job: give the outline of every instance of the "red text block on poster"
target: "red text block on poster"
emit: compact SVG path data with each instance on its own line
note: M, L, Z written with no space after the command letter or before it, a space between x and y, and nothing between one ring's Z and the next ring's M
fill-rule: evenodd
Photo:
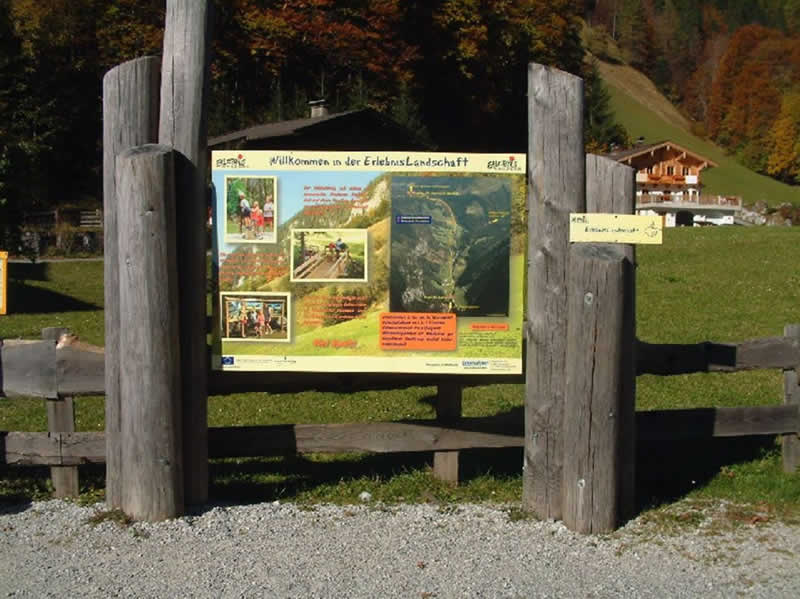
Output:
M387 350L455 351L457 347L456 315L449 313L412 313L389 312L380 314L380 328L379 333L381 349Z

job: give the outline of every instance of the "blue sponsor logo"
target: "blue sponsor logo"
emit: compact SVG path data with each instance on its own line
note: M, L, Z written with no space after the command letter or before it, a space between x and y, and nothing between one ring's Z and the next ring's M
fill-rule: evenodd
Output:
M395 224L432 224L432 217L429 215L395 215Z
M227 366L234 365L234 356L222 356L221 361L221 362L223 366Z
M462 367L466 369L488 369L489 365L489 360L475 360L477 359L470 360L466 359L462 361Z

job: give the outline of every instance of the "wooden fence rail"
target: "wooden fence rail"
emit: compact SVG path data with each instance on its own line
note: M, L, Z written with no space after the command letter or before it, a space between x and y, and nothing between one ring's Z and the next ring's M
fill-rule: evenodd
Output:
M522 447L524 441L521 409L495 417L463 418L451 426L441 426L434 420L388 422L323 424L298 424L209 428L209 458L254 457L300 453L372 452L377 453L408 452L448 452L468 449ZM647 411L636 412L637 441L642 442L762 435L787 435L800 432L800 406L794 405ZM105 432L48 433L44 432L0 432L0 458L7 464L26 466L69 466L105 462Z
M761 435L784 435L785 470L794 471L800 464L796 447L800 426L800 397L795 369L800 365L800 326L787 325L786 336L750 340L735 344L652 344L637 342L637 372L664 375L711 371L733 372L739 370L774 368L784 369L786 381L785 405L750 407L641 411L636 413L636 437L639 442ZM313 424L209 428L208 457L252 457L291 453L364 451L378 453L431 451L454 461L457 473L457 451L474 448L522 447L524 443L522 406L507 413L481 418L458 418L442 412L437 420L363 423ZM66 337L71 343L48 341L0 340L0 393L10 396L53 398L104 394L104 349ZM50 432L0 432L0 460L16 465L71 466L106 462L106 437L104 432ZM286 392L311 389L345 391L360 389L442 384L442 377L381 375L321 375L299 382L295 376L271 377L268 386L261 377L213 371L209 381L209 394L240 390ZM454 395L461 384L485 385L486 378L458 377L459 384L448 383L452 403L460 403L460 393ZM495 382L522 382L523 377L496 377Z
M80 342L56 347L55 341L0 339L0 395L44 398L61 396L101 395L105 393L104 363L103 348ZM800 338L786 336L754 339L732 344L705 342L694 344L654 344L638 341L635 353L637 374L673 375L700 372L731 372L759 369L793 369L800 364ZM262 373L210 371L208 383L208 395L248 392L288 393L307 390L352 392L357 390L401 388L415 386L435 386L443 383L442 375L376 374L344 374L306 373L301 380L294 373L271 373L267 386ZM463 386L480 386L492 384L516 384L524 382L524 375L500 375L488 377L464 376L447 377L447 381Z

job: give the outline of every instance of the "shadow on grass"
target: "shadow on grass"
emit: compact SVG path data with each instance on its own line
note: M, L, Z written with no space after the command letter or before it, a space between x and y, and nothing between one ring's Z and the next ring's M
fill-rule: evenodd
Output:
M95 311L103 307L83 301L70 296L46 289L29 285L16 281L10 281L8 289L7 302L14 314L44 314L58 312L87 311Z
M387 482L396 476L416 473L428 473L432 467L433 455L430 451L386 454L349 454L341 459L333 457L320 461L300 456L288 456L281 458L252 458L217 460L212 462L210 468L210 495L213 500L247 503L280 500L296 500L306 493L312 492L326 486L369 481L370 486ZM497 450L467 450L461 452L460 480L464 483L488 475L505 478L518 476L522 455L521 447ZM410 484L405 486L402 495L406 501L426 501L432 497L431 493Z
M442 493L441 489L447 487L430 477L433 458L431 451L387 454L347 454L307 457L300 455L212 460L210 464L210 501L241 504L274 501L316 501L315 497L333 497L332 501L355 501L358 492L367 488L374 493L382 494L381 485L387 485L386 500L412 502L437 501L446 495L445 501L493 500L476 494ZM725 467L760 459L768 452L776 450L774 436L723 438L695 441L640 443L637 452L637 477L636 494L637 512L674 501L705 485ZM523 448L465 450L460 453L460 479L464 488L473 480L489 476L510 483L513 492L520 487ZM0 513L22 512L32 500L47 499L52 491L47 467L11 467L0 464ZM80 466L80 489L93 501L102 500L105 468L103 464ZM391 488L393 477L410 476L411 480Z
M674 501L707 484L725 467L757 460L776 447L774 436L750 436L674 441L640 442L637 448L636 479L636 493L637 511Z
M8 263L8 278L12 281L23 282L27 280L34 281L45 281L49 280L49 263L41 262L36 263L20 262Z
M11 466L0 463L0 513L9 514L21 512L28 508L33 501L47 500L52 498L53 489L50 478L50 468L45 466ZM105 477L105 464L86 464L78 467L80 491L85 501L101 501L104 495Z

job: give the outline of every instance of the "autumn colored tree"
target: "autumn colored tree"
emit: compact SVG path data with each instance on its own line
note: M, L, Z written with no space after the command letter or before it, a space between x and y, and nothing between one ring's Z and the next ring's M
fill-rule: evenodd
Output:
M769 147L770 151L767 163L767 173L788 183L800 184L800 88L783 96L781 113L774 123L769 135Z
M739 29L730 40L726 51L721 61L712 85L710 107L708 112L707 129L710 136L715 139L720 135L723 122L730 109L736 80L749 56L760 43L769 37L778 33L758 25L751 25Z
M213 66L214 92L219 120L238 121L243 124L308 116L308 100L326 98L333 110L368 106L386 110L392 97L411 80L411 66L416 57L416 47L403 38L405 13L402 3L395 0L363 0L345 3L323 0L289 2L270 0L233 0L218 7L217 59Z
M66 200L77 200L84 196L95 195L98 185L97 177L100 99L96 63L97 53L94 22L95 0L54 0L45 3L32 0L7 0L2 6L4 17L11 25L9 44L17 46L15 59L24 70L17 71L13 93L6 98L2 120L11 119L17 145L12 148L14 172L25 173L28 183L17 193L22 193L31 207Z
M95 28L98 50L98 68L104 72L125 61L144 56L161 54L165 14L165 0L115 0L111 2L96 1L96 21Z
M422 110L433 137L441 147L481 150L524 150L526 146L527 92L527 64L532 61L555 66L574 73L580 73L583 50L580 43L576 6L569 0L441 0L429 3L415 2L414 22L418 24L420 54L424 57L417 65Z
M258 123L308 116L308 100L326 97L332 112L368 106L387 112L441 149L522 151L526 148L527 98L527 65L535 60L579 75L584 67L578 20L595 0L299 0L215 0L215 55L211 68L210 131L212 135ZM99 198L101 80L107 70L130 58L160 53L166 0L0 0L0 208L12 198L29 208ZM613 129L601 85L587 84L587 123L596 143L609 145Z

